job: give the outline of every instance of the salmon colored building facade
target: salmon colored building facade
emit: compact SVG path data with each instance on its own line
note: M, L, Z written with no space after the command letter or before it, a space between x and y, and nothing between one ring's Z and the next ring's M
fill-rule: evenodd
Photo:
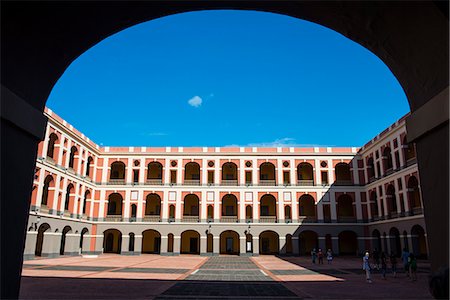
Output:
M284 255L307 255L313 248L330 249L337 255L355 255L375 248L399 254L404 246L421 257L428 254L419 175L416 163L414 146L407 143L404 118L397 121L361 148L312 147L308 148L288 147L267 148L251 147L100 147L47 108L45 113L49 120L44 141L39 144L26 243L24 253L26 259L43 256L115 253L126 255L138 255L142 253L158 253L162 255L176 255L186 253L204 255L232 254L241 255L277 254Z

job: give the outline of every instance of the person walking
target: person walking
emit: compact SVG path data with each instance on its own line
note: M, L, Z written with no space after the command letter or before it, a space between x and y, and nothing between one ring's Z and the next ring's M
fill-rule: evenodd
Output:
M318 254L318 262L319 264L323 264L323 259L324 253L323 255L322 249L319 249Z
M408 252L406 248L403 248L402 256L401 256L404 269L405 272L407 277L409 277L409 264L408 262L410 253Z
M333 259L333 257L331 249L328 249L327 254L326 252L327 258L328 265L329 264L331 264Z
M316 250L314 247L311 252L312 263L315 264L317 255Z
M386 279L387 263L387 258L384 252L385 251L381 252L381 265L382 277L385 281Z
M415 253L410 253L409 256L408 262L409 268L410 278L412 281L416 281L417 279L417 272L416 274L417 268L417 260L414 254Z
M391 269L393 274L393 277L396 277L397 267L397 258L393 251L390 256Z
M369 258L369 254L368 250L365 254L365 256L363 258L363 270L365 271L366 275L366 279L367 283L372 283L371 276L371 268Z

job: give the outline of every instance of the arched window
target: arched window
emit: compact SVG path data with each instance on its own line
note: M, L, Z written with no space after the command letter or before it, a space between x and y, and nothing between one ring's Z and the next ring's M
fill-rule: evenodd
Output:
M73 146L72 146L70 151L69 162L69 168L74 168L75 162L75 157L78 152L78 151L77 147Z
M271 186L276 185L275 174L275 167L272 163L266 162L267 163L262 163L260 166L260 185L264 185Z
M367 161L367 176L369 181L375 177L375 175L374 162L373 157L369 157Z
M175 218L175 204L174 206L173 204L169 206L169 219L174 220Z
M70 198L74 196L70 194L74 193L73 192L74 187L73 184L69 184L67 187L66 192L64 206L64 210L69 210Z
M351 173L349 164L345 163L338 163L335 167L335 176L336 180L335 184L340 185L350 185L351 183Z
M199 164L194 162L190 162L185 165L185 175L184 179L185 184L190 185L199 185L200 183L200 166Z
M50 175L49 175L45 178L44 183L42 195L41 205L47 206L48 201L49 189L51 185L52 185L54 181L53 182L53 177Z
M49 137L47 152L47 157L54 159L54 153L55 145L58 139L58 137L55 133L51 133Z
M222 165L222 185L237 185L238 173L238 169L236 164L231 162L227 162Z
M338 222L352 222L356 221L355 219L355 215L353 203L353 200L349 195L346 194L339 196L337 200L337 212Z
M122 162L118 161L113 163L112 162L111 167L110 180L115 181L123 181L125 178L125 164Z
M372 191L370 195L370 199L371 211L372 218L377 219L379 219L379 210L378 205L377 196L375 191Z
M298 184L301 185L312 185L314 184L313 175L313 166L309 163L303 162L298 165L297 168Z
M93 161L93 159L90 155L87 160L86 167L86 176L90 177L88 176L90 176L90 171L91 165Z
M415 176L411 176L408 180L408 184L407 182L408 187L407 192L408 190L408 194L410 209L413 213L414 214L421 214L422 212L422 208L421 199L418 181L416 177Z
M121 195L117 193L112 193L108 198L108 207L107 214L110 215L122 215L122 205L123 199Z
M383 151L383 159L384 169L385 173L393 169L393 163L391 149L388 147L386 147Z
M404 153L405 163L408 163L408 161L412 161L416 156L416 154L415 147L413 143L407 143L407 140L406 135L403 139L403 143L402 146Z
M90 191L86 191L84 196L83 203L82 213L83 215L86 214L86 210L87 200L90 195Z
M149 183L156 184L160 184L162 183L162 179L163 167L161 163L157 162L152 162L148 164L147 175L147 182Z
M389 213L391 216L397 214L397 204L396 199L395 188L393 185L389 185L387 188L386 193L387 202L388 202Z

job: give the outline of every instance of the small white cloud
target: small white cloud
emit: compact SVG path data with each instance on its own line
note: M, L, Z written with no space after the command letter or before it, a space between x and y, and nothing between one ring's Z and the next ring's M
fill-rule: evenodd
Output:
M201 97L198 96L194 96L194 97L189 100L188 99L188 104L194 107L198 107L201 106L202 102L203 101Z

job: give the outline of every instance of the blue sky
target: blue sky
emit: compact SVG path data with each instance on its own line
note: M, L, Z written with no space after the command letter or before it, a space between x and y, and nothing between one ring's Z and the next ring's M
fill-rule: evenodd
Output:
M252 146L300 146L304 145L339 146L361 146L410 110L406 98L399 83L382 61L366 49L334 31L313 23L277 14L249 11L226 10L194 12L173 15L137 25L109 37L90 49L73 62L56 84L46 105L95 142L107 146L225 146L229 145Z

